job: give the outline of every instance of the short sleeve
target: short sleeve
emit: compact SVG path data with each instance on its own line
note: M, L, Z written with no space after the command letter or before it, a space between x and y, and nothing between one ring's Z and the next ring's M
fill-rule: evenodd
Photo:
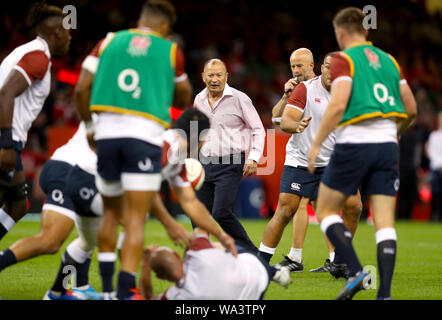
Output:
M198 251L199 250L214 248L210 241L206 236L197 236L197 237L193 239L190 243L188 247L188 250Z
M42 80L47 72L50 61L47 55L43 51L37 50L26 53L20 60L14 68L23 74L30 86L34 81L38 80Z
M304 83L300 83L292 92L287 102L286 106L291 107L293 107L303 112L305 108L306 105L307 89Z
M347 80L352 81L352 76L353 76L351 68L351 62L350 57L346 57L344 53L341 52L334 55L333 56L331 61L330 70L331 82L333 83L336 79Z
M400 66L396 60L392 55L388 54L391 59L395 65L399 72L400 76L400 83L407 83L405 76L403 72L403 70Z
M105 39L101 39L97 44L92 50L86 58L82 64L82 68L94 74L95 74L98 68L99 60L99 51Z
M181 49L177 46L175 52L175 82L179 82L183 81L187 79L187 75L185 71L185 60L184 55Z

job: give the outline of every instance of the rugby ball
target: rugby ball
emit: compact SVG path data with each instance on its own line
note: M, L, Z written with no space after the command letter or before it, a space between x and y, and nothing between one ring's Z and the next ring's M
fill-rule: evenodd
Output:
M184 165L185 167L187 180L191 183L192 187L196 190L199 190L202 186L204 182L205 176L205 172L203 167L199 161L195 159L191 158L186 158L184 161Z

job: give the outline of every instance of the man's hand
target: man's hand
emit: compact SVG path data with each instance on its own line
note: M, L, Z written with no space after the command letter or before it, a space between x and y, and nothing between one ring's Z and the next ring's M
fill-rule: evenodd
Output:
M228 251L233 255L236 257L238 255L236 246L233 238L231 237L227 234L223 232L219 238L218 239L220 242L226 249Z
M312 116L308 117L310 118L305 118L299 121L298 127L296 128L295 133L302 133L309 124L309 123L312 118Z
M256 161L248 159L245 163L243 169L243 175L246 176L250 176L256 173L257 169L257 165L258 165Z
M186 229L180 224L174 221L170 226L166 227L166 231L168 235L174 243L174 244L184 248L189 244L191 237L190 233L188 233Z
M284 86L284 96L288 97L291 93L296 87L298 84L297 78L292 78L286 82Z
M314 173L315 169L315 162L319 154L320 150L320 145L313 143L310 150L308 154L308 171L312 174Z
M0 169L6 173L10 172L15 169L16 161L16 154L14 149L13 148L9 148L7 149L1 149L0 152Z

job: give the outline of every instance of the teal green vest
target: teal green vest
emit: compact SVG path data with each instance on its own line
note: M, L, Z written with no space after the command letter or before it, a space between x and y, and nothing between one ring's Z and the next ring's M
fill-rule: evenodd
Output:
M365 44L352 47L343 51L342 54L350 63L350 70L353 81L352 93L343 117L339 124L341 126L358 122L366 119L379 117L386 118L394 117L399 118L407 118L401 101L399 88L400 84L400 72L399 67L394 59L383 51L367 42Z
M161 37L155 32L135 29L121 31L114 34L113 38L104 45L99 54L99 64L93 83L90 106L91 111L100 111L130 114L144 117L155 121L168 128L170 121L169 109L173 101L175 70L175 60L176 44Z

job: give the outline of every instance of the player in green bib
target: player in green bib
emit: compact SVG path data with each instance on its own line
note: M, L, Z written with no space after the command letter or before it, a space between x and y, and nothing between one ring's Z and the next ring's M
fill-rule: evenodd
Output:
M370 285L370 274L364 271L353 248L351 235L339 216L343 204L349 195L356 194L358 187L369 197L374 222L380 284L376 299L391 299L391 283L395 264L397 236L394 227L395 205L395 196L399 186L398 171L398 137L414 121L417 111L414 97L397 63L393 57L365 40L369 32L362 26L365 16L361 9L350 7L339 11L333 21L337 41L342 51L333 57L330 68L332 83L330 102L308 155L310 172L314 172L314 164L319 152L321 144L336 126L336 145L329 163L322 176L317 203L317 214L320 221L321 229L327 236L348 266L350 276L344 288L336 299L352 299L354 294Z
M121 261L116 295L120 300L138 296L133 293L136 286L135 274L140 262L144 241L144 223L146 215L161 184L162 134L170 124L169 108L173 105L178 108L183 108L189 105L192 88L185 72L183 54L176 44L166 38L176 18L174 7L167 0L150 0L144 4L137 28L110 33L100 42L83 62L82 69L76 89L77 108L86 125L89 143L97 152L97 168L96 185L103 198L103 217L98 236L98 257L104 297L109 299L115 295L112 281L116 256L117 227L123 220L126 237L121 250ZM98 121L94 127L91 119L91 111L98 114Z

